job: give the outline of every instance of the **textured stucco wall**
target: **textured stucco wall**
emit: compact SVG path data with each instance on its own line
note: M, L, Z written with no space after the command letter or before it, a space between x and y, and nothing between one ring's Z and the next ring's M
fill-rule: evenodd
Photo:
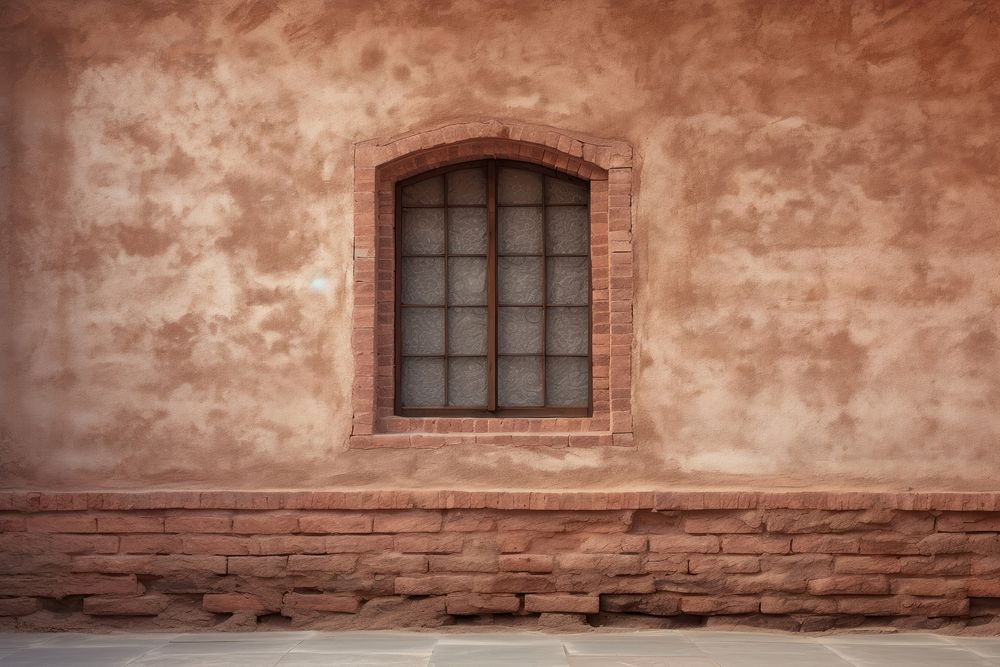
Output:
M460 488L813 487L989 489L1000 479L1000 2L974 2L591 2L555 3L236 1L0 1L0 259L1 486L22 488L423 486ZM511 118L630 141L641 158L634 207L637 274L635 376L636 451L455 447L407 452L348 450L350 373L351 144L462 119Z

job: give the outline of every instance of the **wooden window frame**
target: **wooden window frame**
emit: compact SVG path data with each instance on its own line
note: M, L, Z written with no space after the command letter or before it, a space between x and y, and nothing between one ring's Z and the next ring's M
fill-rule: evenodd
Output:
M601 139L541 126L502 120L486 120L451 124L390 139L362 141L354 146L354 263L352 281L353 306L351 344L354 371L351 392L352 419L348 445L353 448L436 448L446 445L473 445L567 447L634 447L631 392L632 374L634 277L632 246L633 175L637 159L630 145L618 140ZM486 159L503 159L543 166L590 182L591 257L591 415L578 417L480 416L403 416L395 414L395 259L396 183L440 167Z
M540 165L508 159L491 158L457 163L429 170L396 182L394 195L395 201L395 267L402 266L402 188L413 183L465 169L487 167L487 305L487 407L483 409L447 405L448 394L446 389L444 406L404 407L401 401L401 367L404 356L402 350L401 314L403 308L401 271L395 269L394 354L394 414L403 417L524 417L549 419L560 417L591 417L593 408L592 283L592 256L588 246L587 255L548 255L547 250L547 203L543 203L543 245L541 257L543 261L542 335L542 354L514 356L539 356L542 361L541 377L543 401L547 399L546 335L548 309L547 296L547 259L558 256L585 257L587 261L587 308L588 326L586 355L552 355L587 359L588 368L587 406L553 406L497 407L497 366L501 355L498 350L498 335L499 303L497 293L497 281L499 253L497 245L497 216L500 205L497 198L497 172L504 167L533 171L549 177L585 185L588 193L587 220L590 226L590 182ZM445 260L445 290L447 294L448 266L448 215L447 188L445 184L445 252L441 255ZM445 344L445 386L448 387L447 319L448 305L446 295L444 340ZM423 357L436 355L413 355Z

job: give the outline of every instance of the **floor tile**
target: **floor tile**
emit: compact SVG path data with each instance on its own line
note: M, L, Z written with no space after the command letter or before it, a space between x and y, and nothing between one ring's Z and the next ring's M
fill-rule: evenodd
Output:
M781 643L812 644L816 642L815 638L805 635L786 633L739 631L686 630L678 633L697 644L703 642L732 642L744 644L761 642L768 643Z
M430 634L404 633L358 632L354 633L333 633L304 640L293 649L293 653L309 652L330 653L384 653L407 654L430 654L437 640L436 636Z
M160 652L152 652L128 663L127 667L274 667L285 654L271 653L247 653L235 651L231 648L229 652L213 654L168 654ZM1 666L6 667L4 663L0 661ZM34 663L40 665L43 663Z
M170 643L152 650L151 653L170 655L224 655L232 652L263 654L285 654L298 645L299 641L239 642L225 642L215 641L208 642Z
M632 633L628 634L602 635L579 635L562 638L569 655L604 656L680 656L705 657L704 653L692 642L680 635L643 636L643 634Z
M93 647L89 648L73 647L35 647L14 651L0 659L0 665L8 667L120 667L127 664L146 653L148 649L144 647L120 647Z
M719 667L718 663L711 659L705 658L678 656L674 657L663 657L639 656L635 657L621 656L570 656L569 661L570 667Z
M347 653L295 653L284 656L278 663L278 667L406 667L427 667L430 658L426 655L379 653L380 654L365 653L361 654Z
M982 656L993 657L1000 657L1000 638L953 638L954 644Z
M948 646L953 644L948 637L923 633L860 633L854 634L846 633L844 634L826 635L815 638L818 643L829 645L849 644L864 645L870 644L877 645L935 645Z
M274 632L260 631L258 632L222 632L186 633L175 635L170 641L174 643L221 642L266 642L278 640L287 641L301 641L323 634L311 631L278 631ZM334 633L327 633L328 637Z
M444 667L470 665L485 667L520 665L530 665L534 667L566 667L568 663L565 651L560 643L556 643L486 644L438 644L432 653L430 663L434 667Z
M835 651L847 661L859 667L985 667L984 658L958 647L923 645L881 645L841 644L834 647Z

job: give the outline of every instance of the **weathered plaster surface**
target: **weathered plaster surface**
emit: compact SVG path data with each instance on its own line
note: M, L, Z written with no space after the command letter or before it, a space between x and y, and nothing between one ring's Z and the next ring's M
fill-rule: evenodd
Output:
M19 488L420 486L461 488L836 487L973 490L994 488L1000 476L1000 4L995 2L775 1L560 3L233 1L48 2L0 1L0 262L1 372L0 485ZM517 118L631 142L640 156L634 205L637 258L635 450L553 450L459 447L417 451L347 450L350 398L351 163L353 142L431 127L458 118Z

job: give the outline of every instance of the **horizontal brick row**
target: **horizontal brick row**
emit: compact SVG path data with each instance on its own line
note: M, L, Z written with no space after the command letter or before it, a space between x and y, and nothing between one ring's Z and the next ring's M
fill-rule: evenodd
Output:
M882 512L896 510L945 512L937 517L936 531L944 532L994 532L1000 507L1000 492L926 492L728 491L646 491L618 492L405 490L346 490L342 491L204 491L0 492L0 511L34 512L86 510L209 509L242 510L365 510L404 509L599 510L766 510L770 513L778 509ZM8 517L0 520L0 530L4 521L20 519Z
M1000 534L997 513L874 509L588 510L411 509L407 510L173 509L52 511L0 512L0 616L25 629L63 623L72 628L104 627L100 623L134 623L128 627L214 627L230 617L252 625L259 616L284 615L296 626L373 627L396 615L406 624L436 625L469 615L606 619L617 614L667 620L676 617L776 618L800 628L816 629L828 619L981 619L1000 610ZM50 607L76 604L54 619Z

